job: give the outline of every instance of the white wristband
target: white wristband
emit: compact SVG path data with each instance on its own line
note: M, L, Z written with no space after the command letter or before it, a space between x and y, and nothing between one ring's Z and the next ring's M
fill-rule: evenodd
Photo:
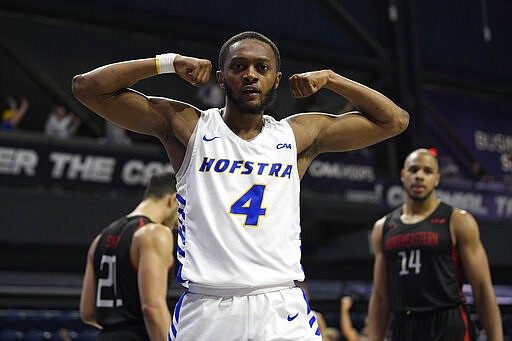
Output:
M174 63L175 57L176 59L177 54L173 53L164 53L166 54L162 54L156 55L156 69L158 74L171 73L175 73Z

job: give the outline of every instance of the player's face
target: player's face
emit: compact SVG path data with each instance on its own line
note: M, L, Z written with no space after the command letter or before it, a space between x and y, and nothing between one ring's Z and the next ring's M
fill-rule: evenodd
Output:
M429 198L439 183L440 177L438 170L438 165L436 159L431 155L427 153L419 153L417 154L413 154L409 156L405 163L401 173L401 180L409 198L415 201L423 201Z
M265 43L255 39L246 39L235 43L229 49L225 63L224 70L217 72L219 83L226 91L228 102L242 113L255 114L261 114L275 96L281 75L281 73L277 71L276 60L271 47Z

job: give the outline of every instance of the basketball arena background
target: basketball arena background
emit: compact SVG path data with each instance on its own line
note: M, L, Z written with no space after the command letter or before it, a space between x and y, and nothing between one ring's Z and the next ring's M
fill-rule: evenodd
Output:
M322 155L312 163L302 183L303 260L313 308L324 313L330 325L338 328L339 297L346 294L356 297L356 325L362 323L371 286L373 261L367 236L374 221L402 202L403 194L398 175L404 156L415 147L436 148L443 176L438 194L449 203L472 212L478 220L503 316L505 334L512 334L512 81L512 3L508 0L429 1L395 0L195 1L118 0L86 1L0 0L0 110L7 109L6 96L29 99L30 107L17 130L0 133L0 325L5 341L11 337L56 338L56 329L70 329L72 338L90 339L95 332L81 324L76 313L87 246L95 235L110 221L131 210L140 199L142 190L150 174L172 167L156 138L128 133L131 144L117 145L106 140L104 121L81 105L70 93L72 76L111 62L148 57L167 51L211 59L215 69L219 46L232 35L245 30L256 30L272 38L281 49L283 80L295 73L328 68L385 93L411 114L411 124L404 134L375 146L356 152ZM336 113L351 109L350 104L325 90L308 99L293 100L284 81L278 92L278 97L269 110L277 119L302 110L319 110ZM215 95L202 92L172 75L163 75L137 84L136 89L151 94L181 99L204 109ZM65 140L52 139L42 134L45 122L54 105L62 105L77 115L82 122L76 136ZM168 302L171 306L182 289L171 279ZM485 176L475 177L470 168L475 163L482 165Z

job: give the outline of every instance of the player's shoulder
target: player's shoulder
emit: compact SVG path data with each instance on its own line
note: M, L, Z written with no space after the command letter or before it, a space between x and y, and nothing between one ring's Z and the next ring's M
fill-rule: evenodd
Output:
M164 224L152 222L148 222L142 226L137 230L137 233L144 234L153 235L166 234L170 234L172 233L170 228Z
M453 209L451 215L452 222L456 223L460 221L464 222L471 221L475 220L474 216L468 211L460 208L453 207Z
M374 222L371 232L371 237L373 245L374 244L379 244L383 236L384 226L386 220L386 216L381 217L381 218Z
M469 238L470 239L478 238L479 234L479 229L478 224L476 220L471 213L463 209L454 208L451 216L450 223L450 228L452 230L457 241L465 240Z
M382 230L386 221L386 220L388 217L388 215L384 215L386 216L383 216L374 222L373 229L378 229Z
M139 243L163 243L172 242L172 232L170 228L162 224L150 222L146 224L141 227L134 233L133 240Z

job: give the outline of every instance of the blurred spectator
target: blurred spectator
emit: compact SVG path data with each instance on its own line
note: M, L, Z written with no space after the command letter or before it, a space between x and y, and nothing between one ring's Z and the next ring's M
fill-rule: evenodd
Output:
M440 154L442 155L438 155L439 169L440 167L440 173L443 178L450 179L460 179L462 178L460 168L450 155L443 154L445 155Z
M485 330L483 329L479 330L478 332L476 341L488 341L487 335Z
M66 341L72 341L69 330L65 328L61 328L60 330L59 328L58 334L59 340Z
M12 130L16 129L16 128L23 118L27 111L29 106L29 102L25 97L21 98L19 107L14 98L9 96L5 99L8 104L9 108L3 111L2 116L2 123L1 130L5 131Z
M74 135L81 123L80 119L72 112L67 112L65 107L61 106L55 106L52 110L47 119L45 125L44 133L46 136L61 139L66 139Z
M340 336L340 332L335 328L331 327L326 327L324 330L323 334L321 334L322 338L322 341L338 341Z
M360 333L353 327L351 318L350 314L350 310L353 304L352 297L346 296L341 298L340 303L340 325L342 332L344 336L347 341L365 341L369 339L366 335L366 317L365 320L365 324Z
M494 177L488 173L487 172L479 161L475 160L471 163L471 176L473 181L477 181L490 182L494 181Z
M130 145L132 142L130 138L127 134L127 131L123 128L114 124L107 120L105 120L105 143L109 144Z

